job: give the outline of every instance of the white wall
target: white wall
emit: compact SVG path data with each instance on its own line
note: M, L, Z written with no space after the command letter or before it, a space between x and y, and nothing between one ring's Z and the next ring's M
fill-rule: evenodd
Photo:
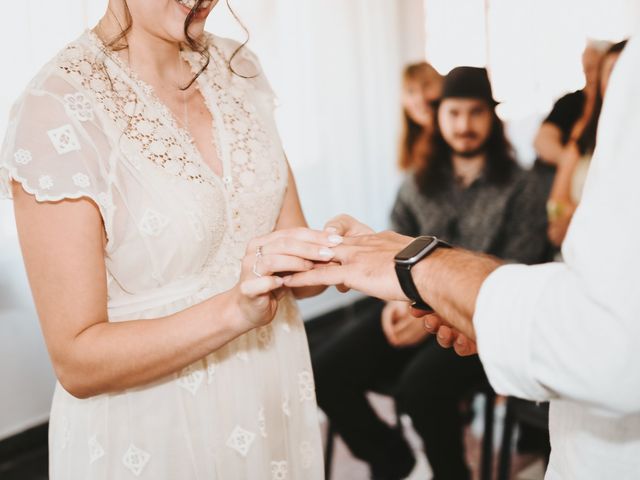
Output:
M55 380L44 344L25 275L16 235L11 202L0 200L0 384L0 440L47 420L52 393ZM64 45L78 35L86 25L90 16L96 17L98 9L83 0L22 0L3 4L3 13L0 17L0 60L3 66L0 78L0 137L4 133L9 107L38 69Z
M13 215L10 202L0 202L0 380L2 384L0 391L0 439L45 421L48 417L51 392L55 381L49 362L26 279L13 224Z

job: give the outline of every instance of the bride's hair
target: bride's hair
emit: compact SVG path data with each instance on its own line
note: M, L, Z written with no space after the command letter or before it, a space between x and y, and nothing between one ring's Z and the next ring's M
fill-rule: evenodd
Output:
M198 9L205 0L196 0L196 2L187 16L184 23L184 32L187 45L194 51L199 53L203 59L203 65L200 69L182 90L187 90L207 68L210 62L210 56L208 46L190 35L188 30ZM108 47L115 51L123 50L128 48L126 37L132 27L132 19L128 5L127 0L123 0L126 14L126 25L120 25L121 31L116 37L107 43ZM237 54L244 48L250 39L250 35L248 30L230 5L230 0L226 0L227 7L246 35L244 42L240 44L232 54L228 62L228 67L231 72L236 75L243 78L251 78L253 77L243 75L234 69L232 63Z

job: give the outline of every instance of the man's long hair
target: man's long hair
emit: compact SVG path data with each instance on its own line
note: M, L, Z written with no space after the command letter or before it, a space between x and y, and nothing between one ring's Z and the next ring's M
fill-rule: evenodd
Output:
M421 191L433 194L441 192L450 184L453 179L452 155L453 151L442 135L438 122L436 120L431 138L431 147L422 162L415 170L415 179ZM486 156L485 176L489 183L496 185L502 185L508 182L511 177L516 166L515 155L512 147L505 134L504 124L493 108L492 115L493 120L490 134L484 145L484 152Z

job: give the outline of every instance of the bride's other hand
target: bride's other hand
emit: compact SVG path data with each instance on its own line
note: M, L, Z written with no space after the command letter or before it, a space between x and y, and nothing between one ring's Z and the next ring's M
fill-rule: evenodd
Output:
M284 295L283 280L280 275L308 271L314 268L315 263L325 263L331 261L334 255L332 248L342 243L342 237L330 231L321 232L305 228L292 228L294 229L279 230L251 241L248 246L244 257L239 281L233 291L236 303L247 330L268 324L276 315L278 300Z

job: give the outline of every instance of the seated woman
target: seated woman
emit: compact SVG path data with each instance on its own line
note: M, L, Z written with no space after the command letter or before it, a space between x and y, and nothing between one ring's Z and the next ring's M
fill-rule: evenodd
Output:
M580 200L593 152L595 148L597 128L603 100L611 73L619 57L627 42L625 40L610 47L605 54L600 63L597 95L594 106L588 116L584 116L575 126L570 140L564 149L552 187L547 207L549 223L548 232L549 240L557 247L561 246L574 212Z

